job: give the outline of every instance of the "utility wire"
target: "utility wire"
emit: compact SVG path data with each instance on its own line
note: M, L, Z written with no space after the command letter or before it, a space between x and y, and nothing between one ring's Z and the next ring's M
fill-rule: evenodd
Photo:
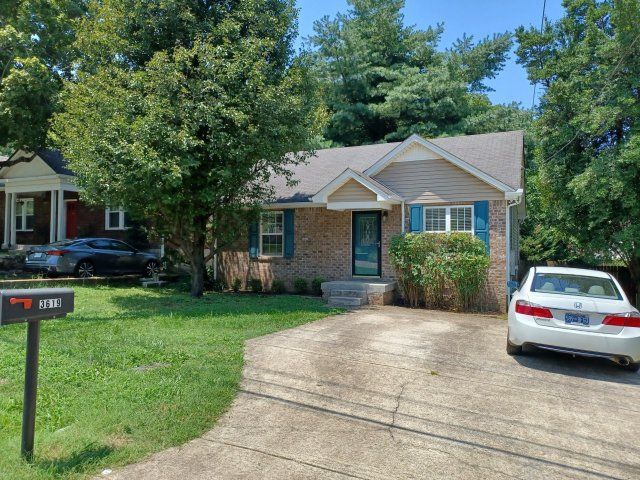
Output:
M623 52L620 59L615 67L610 73L605 80L604 85L608 85L610 80L611 80L621 66L623 62L629 54L638 40L640 40L640 32L634 39L629 46L627 51ZM548 162L553 159L571 144L574 142L581 132L577 130L574 136L565 144L552 155L548 158ZM594 103L594 106L599 106L599 103L603 100L606 93L604 88Z
M542 35L544 27L545 20L546 4L546 0L544 0L543 5L542 15L540 29L540 34ZM535 81L534 84L532 103L532 110L535 106L536 94L537 85L537 81Z

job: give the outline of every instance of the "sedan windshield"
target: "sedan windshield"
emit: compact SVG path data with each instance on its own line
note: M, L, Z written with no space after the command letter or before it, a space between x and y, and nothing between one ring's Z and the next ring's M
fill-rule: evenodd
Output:
M578 275L551 273L537 273L533 280L531 291L535 292L582 296L606 299L622 299L620 293L612 280L608 278Z

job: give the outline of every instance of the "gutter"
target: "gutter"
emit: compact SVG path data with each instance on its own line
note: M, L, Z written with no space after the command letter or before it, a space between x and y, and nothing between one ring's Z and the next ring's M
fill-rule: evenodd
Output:
M506 282L510 282L511 270L510 272L511 254L511 208L520 204L524 196L523 189L519 189L513 192L505 192L505 198L507 203L506 214L506 247L505 251L506 265L505 267L506 271ZM510 288L507 283L506 287L507 289L507 309L511 299L511 293Z

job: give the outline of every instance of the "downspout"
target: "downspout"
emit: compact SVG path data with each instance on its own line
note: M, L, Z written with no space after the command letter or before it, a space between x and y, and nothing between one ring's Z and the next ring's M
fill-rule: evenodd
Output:
M510 282L511 272L511 208L520 204L523 197L523 190L520 189L513 193L516 195L506 195L507 204L506 213L506 248L505 252L506 264L506 282ZM510 288L507 283L507 307L511 299L511 293Z
M402 200L401 205L401 233L405 233L405 202L406 201Z

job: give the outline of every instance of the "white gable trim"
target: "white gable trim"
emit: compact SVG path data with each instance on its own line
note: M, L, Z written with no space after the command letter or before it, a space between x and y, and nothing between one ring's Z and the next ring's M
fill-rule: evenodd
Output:
M324 204L328 203L328 197L350 180L354 180L362 185L376 194L378 202L388 202L399 203L400 199L395 195L391 195L355 171L349 168L348 168L337 177L329 183L314 195L311 200L314 203L320 203Z
M515 189L503 183L447 151L428 141L416 134L413 134L370 167L364 172L366 175L373 176L381 171L399 155L414 144L418 144L430 150L466 172L471 174L488 184L501 191L506 192L514 192Z

